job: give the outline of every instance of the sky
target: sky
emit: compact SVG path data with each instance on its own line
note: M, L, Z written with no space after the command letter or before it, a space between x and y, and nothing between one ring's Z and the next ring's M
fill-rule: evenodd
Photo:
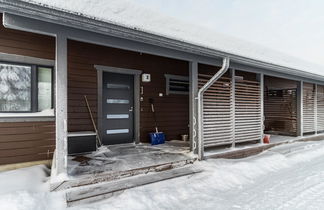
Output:
M133 0L142 4L146 7L155 9L165 14L187 22L202 26L223 34L232 36L259 44L314 63L324 65L324 0Z

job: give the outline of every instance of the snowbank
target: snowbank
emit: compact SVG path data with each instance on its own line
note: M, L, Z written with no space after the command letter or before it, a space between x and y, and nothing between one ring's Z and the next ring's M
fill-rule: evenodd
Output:
M44 165L38 165L36 166L3 172L0 173L0 194L4 194L16 191L22 190L26 190L35 192L40 191L46 191L47 187L46 182L48 179L49 173L49 169Z
M62 193L49 193L49 169L44 165L39 165L0 173L0 210L42 210L46 209L53 210L65 209L64 199L63 198Z
M324 142L304 142L285 145L273 148L259 155L243 159L233 160L218 159L205 161L198 163L205 171L198 174L160 182L128 190L115 197L97 203L69 208L73 210L83 210L130 209L223 209L301 209L321 209L324 204L323 198L324 194ZM35 166L28 168L0 173L0 210L37 210L50 209L61 210L66 209L63 193L48 193L48 171L45 166Z
M237 38L224 35L202 27L184 22L178 20L167 16L151 9L145 8L145 6L130 0L111 0L107 1L103 0L68 0L21 0L28 2L45 6L61 10L118 25L138 30L197 45L203 47L262 61L269 63L288 67L324 76L324 67L285 54L275 50L269 49L251 42L243 41Z

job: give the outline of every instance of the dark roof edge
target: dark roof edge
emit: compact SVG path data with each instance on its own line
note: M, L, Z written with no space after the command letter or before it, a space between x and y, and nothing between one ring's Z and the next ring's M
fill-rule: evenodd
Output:
M104 34L146 43L162 47L209 57L229 57L233 60L239 63L266 69L270 69L281 73L288 74L323 82L324 80L324 76L312 73L299 69L295 69L249 58L212 49L173 39L150 33L133 28L118 25L106 22L90 17L84 16L80 14L48 7L37 4L30 3L17 0L0 0L0 11L28 17L53 23L84 30L94 31L98 33Z

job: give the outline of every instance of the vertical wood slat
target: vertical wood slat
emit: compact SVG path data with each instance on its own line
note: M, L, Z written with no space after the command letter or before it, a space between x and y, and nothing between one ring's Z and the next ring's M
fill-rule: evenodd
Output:
M304 83L303 92L303 133L305 134L310 133L314 133L316 129L315 128L315 104L316 106L315 99L315 85L310 83Z
M235 117L235 106L236 102L235 98L236 96L235 91L236 93L235 86L236 88L235 83L235 69L232 69L231 72L231 103L232 101L231 106L232 121L231 119L232 123L232 130L233 128L232 135L232 146L234 149L235 145L235 122L236 124Z
M260 137L260 143L263 143L264 129L265 129L264 122L265 121L264 116L264 75L265 74L261 73L257 75L258 79L258 80L260 83L260 103L261 103L260 107L261 109L260 114L261 120L260 135L261 139Z
M320 85L317 85L317 132L319 133L323 133L324 131L324 86Z
M303 136L303 87L304 83L303 81L299 81L297 84L297 136Z

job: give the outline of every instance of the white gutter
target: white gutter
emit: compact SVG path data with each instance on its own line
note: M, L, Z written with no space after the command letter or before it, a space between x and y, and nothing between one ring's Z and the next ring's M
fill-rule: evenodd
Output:
M202 160L204 157L204 150L203 131L203 95L206 90L212 85L227 71L229 67L230 59L229 57L225 57L223 60L223 63L221 69L206 83L203 87L199 89L198 94L198 103L197 101L198 107L198 152L198 156L199 160Z

